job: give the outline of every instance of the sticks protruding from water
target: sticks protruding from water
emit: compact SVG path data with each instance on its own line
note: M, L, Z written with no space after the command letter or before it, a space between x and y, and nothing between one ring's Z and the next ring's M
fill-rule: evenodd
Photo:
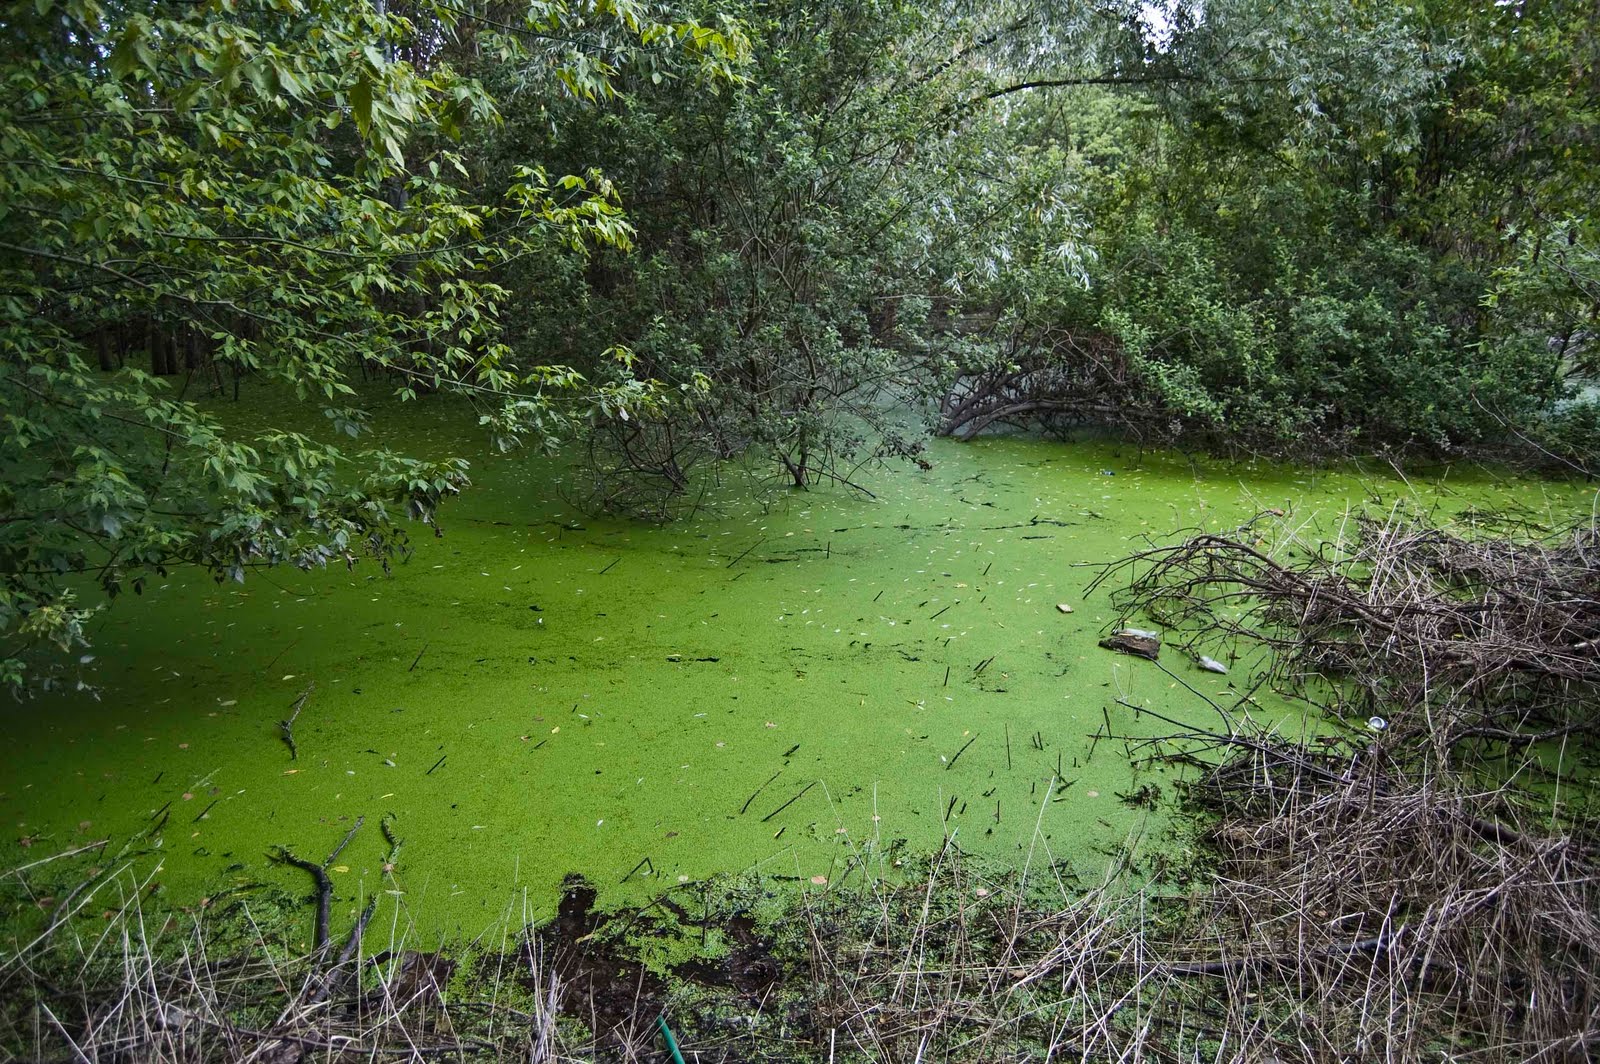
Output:
M273 860L300 868L312 876L317 888L317 906L314 936L314 949L320 955L328 949L332 894L332 882L327 870L347 846L364 823L364 817L357 817L356 821L340 842L320 865L299 857L286 847L278 847L275 853L269 855Z
M291 705L291 714L286 718L278 722L282 739L288 747L291 755L291 760L297 760L297 747L293 732L293 726L315 688L315 681L311 681Z

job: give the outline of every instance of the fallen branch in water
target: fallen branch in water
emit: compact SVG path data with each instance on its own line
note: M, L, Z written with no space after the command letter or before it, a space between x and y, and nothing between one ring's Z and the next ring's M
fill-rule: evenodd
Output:
M275 853L268 855L275 861L292 865L305 871L312 876L317 888L316 900L317 905L314 935L314 951L321 956L329 946L329 928L331 916L332 882L327 870L346 847L364 823L364 817L359 817L341 841L320 865L298 857L286 847L278 847Z
M285 719L278 722L281 733L281 737L290 750L291 760L297 760L297 747L293 733L293 726L303 708L314 690L315 682L311 681L292 704L290 715Z

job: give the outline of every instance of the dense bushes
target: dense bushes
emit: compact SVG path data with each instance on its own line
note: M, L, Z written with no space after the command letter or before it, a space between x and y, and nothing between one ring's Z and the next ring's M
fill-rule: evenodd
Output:
M1592 136L1593 80L1505 49L1504 33L1534 32L1535 16L1446 5L1410 12L1347 12L1312 3L1211 5L1156 32L1137 18L1052 11L965 13L887 0L864 4L754 3L736 10L755 42L746 80L713 93L691 77L639 78L602 120L511 122L494 150L509 159L597 160L620 188L638 237L632 253L604 252L552 285L531 261L509 286L524 293L530 358L544 357L552 338L575 363L640 396L641 406L591 420L598 503L667 517L695 462L752 453L772 463L778 481L799 486L850 474L860 460L912 453L923 429L965 437L1003 422L1056 430L1094 423L1215 447L1309 456L1382 450L1444 457L1576 430L1574 417L1548 418L1577 366L1545 341L1591 320L1600 297L1553 249L1583 248L1590 224L1554 186L1584 181L1587 165L1526 150L1526 137ZM1581 21L1540 13L1540 39L1579 54L1592 43ZM1506 181L1530 189L1527 201L1498 194ZM620 342L632 355L621 361L593 357ZM1078 52L1039 50L1046 40L1072 40ZM1558 98L1547 83L1567 75L1571 91Z

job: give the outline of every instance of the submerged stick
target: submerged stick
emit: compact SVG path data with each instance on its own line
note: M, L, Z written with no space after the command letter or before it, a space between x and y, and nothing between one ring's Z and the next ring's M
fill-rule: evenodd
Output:
M619 556L602 569L597 575L603 575L607 572L622 560L622 556Z
M731 561L726 568L731 568L745 557L764 541L764 536L754 543L738 556Z
M291 705L291 713L287 718L278 722L281 733L281 737L288 747L291 754L291 760L297 760L297 747L293 734L293 726L303 708L314 690L315 682L311 681Z
M956 753L947 763L945 767L947 771L952 768L964 751L973 744L980 735L974 734Z
M782 769L780 769L754 791L747 799L740 810L740 816L744 815L749 806L758 795L769 785L781 775Z
M806 793L816 785L817 781L814 780L808 784L798 793L766 816L761 819L763 823L769 821L798 800Z
M398 861L398 856L404 840L395 833L393 826L397 819L396 814L387 811L380 820L380 830L390 846L389 852L385 859L385 873L391 872Z
M414 671L428 648L429 644L425 643L408 669L408 672Z

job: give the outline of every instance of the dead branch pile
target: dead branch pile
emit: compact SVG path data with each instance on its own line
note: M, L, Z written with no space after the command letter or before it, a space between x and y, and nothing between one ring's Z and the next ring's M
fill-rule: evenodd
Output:
M983 880L947 854L924 886L871 899L833 895L810 900L811 978L818 988L812 1037L858 1059L995 1061L1025 1059L1142 1060L1591 1060L1600 1045L1600 892L1593 839L1548 835L1516 823L1498 794L1464 794L1443 786L1402 784L1368 751L1310 757L1301 748L1254 734L1192 791L1215 815L1205 873L1186 894L1113 877L1090 890L1064 890L1057 905L1042 904L1024 882Z
M1539 538L1467 537L1394 515L1385 521L1356 518L1354 540L1329 543L1288 542L1269 549L1249 526L1236 535L1198 535L1178 544L1140 552L1107 569L1096 583L1129 578L1114 597L1125 615L1141 613L1189 633L1193 642L1218 639L1270 649L1273 682L1292 693L1343 700L1337 710L1390 715L1389 723L1425 732L1440 751L1471 736L1527 744L1596 729L1600 716L1600 532L1590 523Z
M1196 896L1179 971L1210 977L1214 1002L1242 1035L1253 1027L1280 1044L1285 1059L1589 1060L1600 1045L1600 883L1593 838L1575 831L1556 835L1522 822L1506 795L1467 793L1444 778L1409 782L1389 773L1399 767L1368 750L1352 755L1338 782L1322 771L1307 775L1299 757L1280 758L1264 743L1211 773L1193 793L1219 815L1210 837L1217 864L1213 880Z
M962 368L940 403L937 434L969 441L994 424L1037 425L1058 434L1083 425L1116 425L1137 436L1154 418L1140 401L1140 389L1124 351L1104 337L1078 335L1055 324L1012 322L1004 334L1004 347L999 356Z

